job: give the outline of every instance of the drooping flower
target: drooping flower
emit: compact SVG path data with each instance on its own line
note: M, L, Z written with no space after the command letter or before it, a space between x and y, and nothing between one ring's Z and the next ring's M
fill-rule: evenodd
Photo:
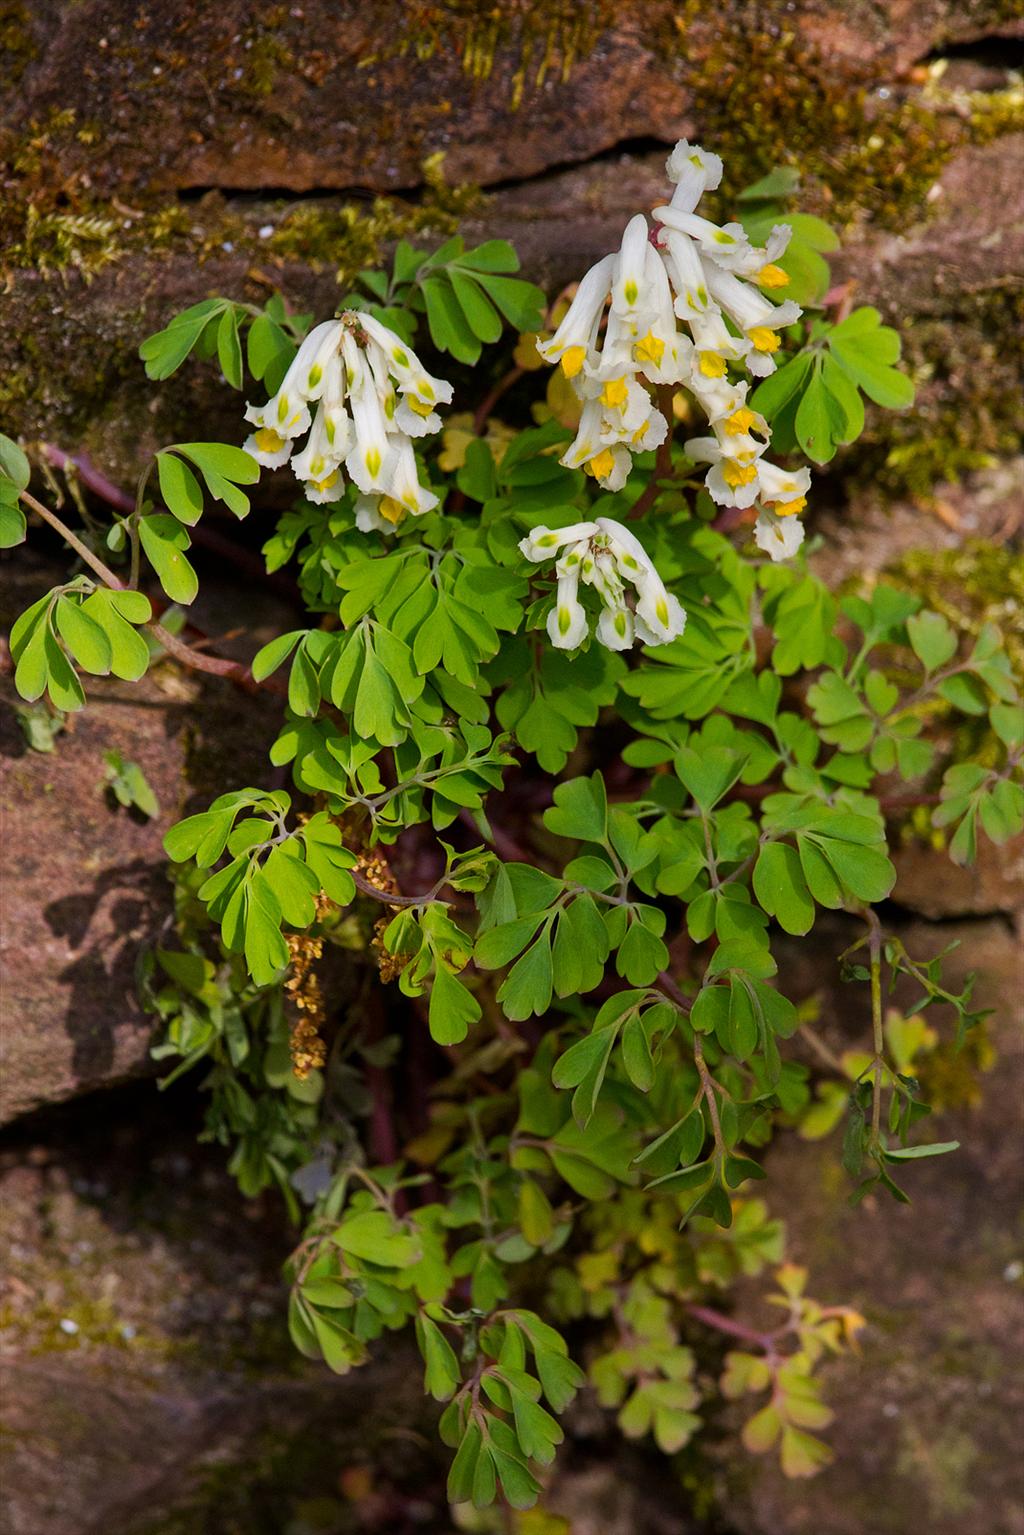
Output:
M792 558L804 541L804 527L797 516L780 516L770 509L762 507L754 528L754 541L761 550L768 553L773 562Z
M637 638L650 647L668 643L683 633L687 616L677 598L669 593L640 541L619 522L602 517L593 522L578 523L556 531L537 526L518 545L524 556L536 564L556 556L556 600L547 620L547 631L555 648L576 649L589 633L589 619L579 596L580 584L591 587L602 604L595 631L598 642L611 650L629 649Z
M317 325L303 341L276 394L262 406L247 405L246 417L256 429L245 442L246 450L267 468L290 462L308 500L318 504L336 501L344 494L346 474L360 492L356 502L356 524L359 529L392 531L406 515L422 515L437 505L437 497L420 483L413 440L441 430L436 407L452 400L452 385L431 375L414 352L396 333L369 314L349 310L334 320ZM294 453L298 440L308 433L304 448Z
M659 446L670 428L651 386L684 386L705 413L714 436L694 439L686 448L708 465L707 486L718 503L747 509L757 501L800 511L809 483L807 470L781 490L777 480L786 473L763 459L771 433L765 420L746 404L750 385L741 371L756 380L773 372L782 329L800 317L800 307L788 299L775 303L775 290L785 290L789 277L779 264L792 233L787 224L774 225L763 246L755 246L739 223L718 224L696 212L703 193L720 185L722 160L683 139L668 157L666 171L675 188L669 201L653 209L654 231L639 213L628 221L618 250L602 258L585 275L557 332L537 349L546 360L560 363L582 404L578 433L560 461L568 467L585 469L604 491L616 492L626 485L634 454ZM624 643L626 624L621 619L615 632ZM604 620L604 632L611 638L611 618ZM644 619L637 617L632 626L638 634Z

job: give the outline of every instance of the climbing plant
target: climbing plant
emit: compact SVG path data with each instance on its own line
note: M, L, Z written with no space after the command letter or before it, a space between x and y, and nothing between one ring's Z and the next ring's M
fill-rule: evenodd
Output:
M841 1136L851 1195L912 1192L914 1161L956 1150L930 1131L917 1062L938 1037L916 1015L943 1009L960 1041L982 1021L970 989L950 990L938 960L909 955L886 926L891 806L925 804L954 861L971 861L979 836L1003 842L1021 821L1021 711L1009 660L993 626L968 641L917 598L882 581L838 601L808 566L803 541L811 471L861 434L867 406L903 410L914 398L895 330L830 286L828 225L788 208L795 178L779 171L737 195L735 221L717 225L696 210L723 173L718 157L682 141L669 157L667 201L629 221L620 246L552 301L520 276L508 242L396 249L389 270L363 272L334 317L314 324L275 296L263 308L214 296L177 315L139 350L154 383L198 357L248 398L244 443L169 443L143 467L131 508L72 529L34 482L27 452L0 438L0 528L5 548L24 540L28 516L54 528L76 557L68 579L33 601L9 635L18 693L54 721L84 706L91 677L141 678L157 656L278 698L282 719L263 787L235 784L170 828L164 841L176 886L176 936L145 958L145 996L161 1019L166 1080L200 1069L210 1137L224 1144L244 1195L276 1188L301 1232L287 1265L289 1326L297 1349L343 1375L369 1358L384 1332L412 1329L451 1458L450 1499L530 1506L564 1435L560 1419L587 1383L626 1433L676 1453L701 1429L707 1385L694 1354L703 1328L728 1339L720 1392L750 1403L742 1440L754 1453L778 1448L787 1475L811 1475L829 1460L819 1363L850 1345L862 1321L851 1309L810 1299L807 1273L788 1257L760 1153L781 1124ZM292 571L302 616L242 667L189 635L187 611L199 588L189 530L220 507L244 520L265 474L293 493L263 549L268 572ZM848 913L856 931L840 963L863 1008L863 1044L814 1078L794 1042L812 1023L790 997L786 960L825 912ZM778 1325L759 1331L723 1310L734 1278L770 1272ZM135 763L107 761L116 799L152 815L159 809ZM886 1013L886 991L901 977L916 994L908 1014ZM957 755L965 734L935 721L985 730L984 754ZM517 339L509 371L493 368L510 328ZM331 950L344 958L345 986L332 990ZM54 748L37 718L30 741Z

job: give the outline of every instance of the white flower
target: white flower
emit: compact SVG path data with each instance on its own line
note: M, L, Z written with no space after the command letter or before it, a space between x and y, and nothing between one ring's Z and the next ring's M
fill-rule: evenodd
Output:
M355 441L346 457L345 466L350 476L360 490L366 493L387 491L393 465L393 450L388 440L388 422L370 365L351 337L346 336L346 360L349 365L351 404Z
M773 562L792 558L804 541L804 530L798 516L778 516L768 508L761 510L754 528L755 543L762 551L767 552Z
M607 538L619 572L636 587L639 599L636 606L636 632L645 643L652 646L667 643L683 633L687 616L677 599L668 592L639 540L618 521L599 517L598 525Z
M567 377L573 378L581 371L589 350L593 347L604 306L610 290L617 255L610 254L591 267L580 282L569 309L555 333L547 342L538 343L537 350L544 359L553 363L560 362Z
M641 543L628 529L613 519L601 518L593 523L579 523L555 532L543 526L535 528L519 545L522 554L535 562L561 554L556 563L557 590L555 604L547 620L547 631L556 648L576 649L589 633L587 613L579 599L579 584L591 586L603 605L596 627L597 641L609 649L627 650L638 638L651 647L669 642L683 632L687 616L676 598L668 592ZM635 596L627 595L626 582L634 588Z
M763 376L776 370L772 355L781 345L778 331L798 319L803 310L790 299L776 306L753 287L731 273L712 271L708 279L710 291L727 315L745 334L752 348L747 359L747 366L752 373Z
M652 216L658 223L687 235L699 243L702 255L708 256L718 265L729 268L734 261L743 259L751 248L748 238L741 224L735 222L719 225L692 212L684 212L670 205L661 205L652 210Z
M550 558L555 555L567 544L588 540L599 530L595 522L580 522L557 530L552 530L543 525L539 525L520 541L518 546L524 557L534 562L539 562Z
M340 445L342 451L338 451L336 430L334 445L328 439L328 419L322 403L318 408L305 448L292 459L292 469L298 479L312 483L313 489L322 490L324 481L333 476L332 483L338 485L337 496L332 495L329 499L338 499L343 492L340 475L336 473L342 458L345 444Z
M746 431L734 435L690 439L684 444L686 453L696 462L705 462L711 465L705 480L706 486L716 504L747 508L759 499L789 507L794 513L803 507L810 484L810 471L805 467L795 471L784 470L762 458L766 444L760 443Z
M643 313L647 306L647 287L645 277L647 266L648 232L647 221L643 214L637 214L627 224L615 262L611 290L611 308L616 315L633 319Z
M574 572L558 578L555 604L547 618L547 631L554 647L561 649L577 649L589 633L586 613L578 598L579 573Z
M429 374L419 358L392 330L368 314L348 310L339 319L318 324L303 341L276 394L262 406L247 405L246 418L257 427L244 446L261 464L273 468L290 460L308 500L318 504L336 501L345 493L343 466L362 494L356 500L356 526L362 530L391 530L406 514L421 515L435 507L438 499L419 482L412 439L438 431L442 425L435 406L451 401L452 385ZM308 432L305 448L292 456L296 440ZM311 420L310 404L317 404L315 418Z
M705 190L714 190L719 186L723 171L723 163L720 157L684 140L679 140L666 162L666 172L669 180L677 184L671 200L671 207L682 212L693 212Z
M388 497L413 515L420 516L433 509L438 503L437 496L422 486L419 480L412 441L399 435L395 452L394 467L388 491Z
M606 605L599 616L595 634L600 644L610 650L630 650L635 642L636 634L634 615L623 602L622 605Z
M800 510L810 476L803 470L798 480L763 459L771 433L766 420L747 405L748 381L735 378L740 368L756 379L773 373L782 330L802 313L791 300L776 304L761 291L786 287L788 276L776 263L792 235L788 225L774 225L763 247L753 245L740 223L716 224L695 211L702 193L720 184L721 159L682 139L665 167L675 186L671 201L654 208L655 242L649 239L647 220L639 213L628 222L619 249L590 268L555 335L537 348L545 359L562 365L583 405L577 434L560 461L570 468L583 468L604 489L615 492L627 482L633 454L660 446L671 428L665 412L656 405L650 386L685 386L706 415L714 436L693 438L686 446L692 457L710 466L705 481L715 501L744 509L759 499L780 514ZM661 620L655 598L650 622L642 613L639 598L632 626L641 640L668 634L681 624L681 609ZM594 579L581 575L584 585L600 581L602 561L594 554Z
M757 467L762 499L773 504L775 512L781 516L792 516L803 509L810 486L811 472L806 466L794 471L784 470L762 459Z
M341 337L342 329L340 321L328 321L315 326L304 339L276 394L261 407L246 404L245 418L263 431L272 432L283 441L303 435L309 428L311 418L307 403L321 386L327 354L336 349ZM278 451L267 441L266 452Z

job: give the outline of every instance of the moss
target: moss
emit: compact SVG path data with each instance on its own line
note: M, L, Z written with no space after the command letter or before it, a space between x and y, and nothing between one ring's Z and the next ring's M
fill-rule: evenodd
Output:
M961 635L974 637L986 622L999 627L1016 671L1024 677L1024 567L1016 550L974 539L953 550L918 549L910 552L886 571L886 580L923 598L927 606L941 613Z
M245 59L234 87L236 94L256 100L266 99L272 94L279 71L295 68L296 56L285 42L275 34L288 22L288 8L282 5L269 8L260 15L258 20L246 28L241 35Z
M313 266L335 265L339 283L350 283L360 269L381 263L385 246L398 238L427 233L444 236L454 233L462 217L479 209L484 200L478 188L465 185L452 186L443 179L443 154L435 154L424 163L425 192L418 204L393 197L375 197L371 204L304 203L291 209L265 244L276 256L303 261Z
M676 19L677 46L684 56L683 77L695 101L700 134L732 166L743 166L744 180L750 183L779 164L795 164L804 178L807 193L830 218L843 225L862 213L885 227L898 227L924 210L926 194L964 133L955 121L912 99L874 95L854 62L838 72L835 58L825 57L788 22L744 0L731 12L729 26L710 25L700 0L689 0Z
M502 6L482 6L478 0L441 0L441 4L423 4L418 0L405 0L405 23L395 28L395 42L360 60L361 66L411 53L424 62L443 50L453 51L461 60L464 71L476 81L490 81L499 51L506 51L516 59L508 82L509 104L517 109L528 89L540 89L553 72L566 83L577 60L591 52L619 13L612 0L517 0Z
M1017 453L1024 430L1024 405L1019 387L1020 341L1024 319L1024 282L1010 276L981 291L947 296L942 314L920 316L904 332L904 361L919 383L920 402L909 412L889 414L873 425L857 447L856 478L872 482L890 496L930 497L938 483L958 481L965 473L991 464L996 457Z
M39 56L39 48L31 34L29 9L21 0L0 0L0 57L3 61L2 79L8 89L18 84L29 64Z

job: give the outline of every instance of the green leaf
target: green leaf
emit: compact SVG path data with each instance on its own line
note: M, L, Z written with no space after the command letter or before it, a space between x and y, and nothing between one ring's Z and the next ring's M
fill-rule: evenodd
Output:
M451 353L458 361L473 364L480 358L481 344L474 335L455 298L447 276L433 275L423 280L421 288L426 306L428 325L432 342L441 351Z
M280 931L282 916L279 902L267 879L260 871L255 871L249 880L246 893L244 927L244 952L249 972L257 985L271 985L289 962L289 951Z
M0 550L15 547L25 540L27 532L27 519L20 506L14 501L7 501L0 496Z
M784 931L796 935L806 934L813 926L815 913L814 904L807 886L796 849L782 842L769 842L762 847L753 874L753 889L759 903L768 914L776 918Z
M165 593L172 601L187 605L192 602L198 590L198 577L183 552L190 544L188 534L175 517L167 514L152 514L140 518L138 525L143 549L154 569Z
M418 1344L425 1363L424 1387L427 1393L438 1401L446 1401L453 1395L461 1381L461 1372L454 1352L438 1326L421 1311L416 1318L416 1331Z
M454 1045L466 1039L469 1025L478 1022L481 1016L481 1007L476 999L443 964L439 963L436 968L428 1005L428 1022L432 1037L441 1045Z
M233 304L224 310L217 328L217 347L218 359L225 378L232 388L240 390L243 382L242 367L242 356L238 330L238 318Z
M599 773L594 773L590 779L574 779L556 786L554 793L554 806L544 812L543 821L548 830L560 836L576 840L603 843L607 837L607 800L603 779Z
M146 622L153 612L148 599L138 592L112 592L101 588L93 592L82 605L82 609L106 634L111 654L110 669L113 675L123 680L134 681L144 675L149 665L150 651L143 637L136 632L133 622ZM129 622L128 614L139 615Z
M877 310L863 309L855 312L828 334L827 340L832 356L847 375L876 403L888 409L906 409L913 401L915 392L912 380L889 365L899 357L899 337L892 329L880 325Z
M419 1246L416 1238L398 1229L392 1217L384 1210L370 1210L348 1216L332 1234L332 1241L345 1253L384 1267L404 1268L418 1260Z
M162 380L172 375L199 342L208 324L227 307L227 301L222 299L208 299L200 302L174 318L167 327L144 340L139 349L139 355L146 365L145 369L147 377L153 380Z
M924 611L908 617L906 621L907 633L914 651L927 673L931 673L946 664L955 655L957 648L957 636L952 627L942 615L933 611Z
M958 1150L961 1142L955 1141L940 1142L894 1149L886 1149L883 1154L886 1160L900 1162L941 1155Z
M499 339L503 328L502 319L477 283L457 266L451 266L448 273L455 297L474 335L481 341L490 343Z
M112 663L112 651L109 639L103 628L81 604L66 596L59 597L55 605L56 627L75 660L85 671L97 675L109 675Z
M190 526L196 523L203 510L203 495L198 481L189 466L172 453L164 451L157 454L158 475L161 494L167 509L182 522Z
M10 438L0 432L0 478L9 481L17 492L26 489L29 483L31 474L29 461L19 446Z
M513 967L496 995L507 1017L512 1021L521 1021L533 1015L542 1015L550 1007L553 985L552 959L549 929L545 928L539 937Z

